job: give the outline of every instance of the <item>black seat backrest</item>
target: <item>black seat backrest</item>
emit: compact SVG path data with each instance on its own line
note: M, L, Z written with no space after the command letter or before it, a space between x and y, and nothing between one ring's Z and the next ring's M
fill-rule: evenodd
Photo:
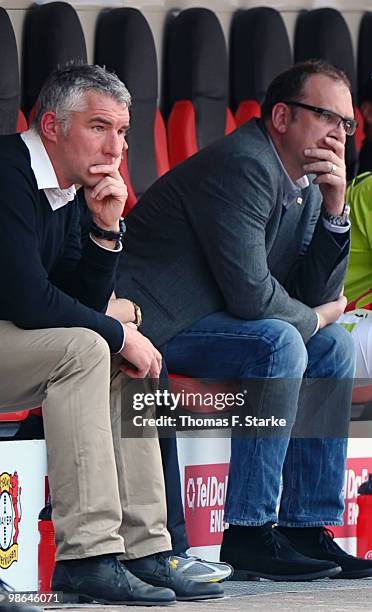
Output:
M232 21L230 37L230 106L235 113L242 101L253 100L261 104L265 95L268 86L274 77L291 66L292 58L288 34L283 19L277 10L267 7L260 7L246 10L240 10L235 13Z
M294 53L296 61L303 61L311 59L324 59L345 72L351 83L353 94L356 90L356 79L353 48L350 31L344 18L340 12L332 8L323 8L300 12L296 25ZM347 138L346 151L346 159L349 179L355 174L357 156L354 138Z
M194 107L196 119L196 139L199 150L225 134L228 95L228 63L226 43L221 25L215 13L208 9L202 8L190 8L181 12L174 18L169 20L166 37L164 70L166 74L163 101L164 116L168 117L172 109L177 102L185 100L190 101Z
M357 99L360 103L360 97L361 89L366 80L372 76L372 12L366 12L361 19L358 40L357 69L357 78L358 84Z
M322 8L313 10L300 12L296 24L295 35L294 54L296 62L311 59L323 59L328 61L336 67L344 71L348 77L354 92L356 80L354 61L354 54L350 31L344 18L338 10L331 8Z
M12 25L6 10L0 7L0 135L16 133L16 128L20 99L20 90L18 60L16 41Z
M44 82L52 70L69 62L76 61L87 62L87 55L84 35L79 18L74 8L66 2L53 2L40 6L33 6L28 12L25 19L23 47L23 93L22 108L27 116L30 112Z
M132 8L119 8L107 11L103 11L99 18L96 34L95 62L115 72L128 88L132 96L131 119L131 127L128 136L128 170L135 193L139 197L156 179L158 175L155 147L155 122L158 104L158 77L157 60L154 39L147 20L139 10Z

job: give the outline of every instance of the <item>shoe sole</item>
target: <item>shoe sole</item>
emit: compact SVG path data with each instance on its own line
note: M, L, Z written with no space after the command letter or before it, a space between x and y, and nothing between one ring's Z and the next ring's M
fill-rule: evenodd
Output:
M202 576L198 575L199 576L194 576L191 574L183 574L185 578L201 584L222 582L226 581L231 580L234 573L233 567L228 574L224 573L223 575L218 577L209 575Z
M249 570L243 570L235 569L234 576L235 581L260 580L262 578L274 581L293 582L318 580L321 579L338 577L336 576L342 572L342 568L338 566L337 567L319 572L315 572L307 574L293 575L275 575Z
M208 578L205 580L198 580L194 578L189 578L192 580L196 582L205 583L221 583L232 579L233 573L232 571L231 573L223 577L217 578Z
M99 603L99 604L117 606L121 605L134 606L166 606L173 605L176 603L176 599L168 602L154 601L133 600L127 601L128 600L116 601L108 600L100 598L96 598L88 595L63 592L63 604L69 603L76 604Z
M360 579L365 578L372 577L372 569L366 569L364 570L359 570L351 571L347 572L342 570L338 575L334 576L332 576L332 579Z
M215 594L213 595L209 594L197 596L186 596L184 597L180 596L176 596L177 601L190 601L209 600L218 598L222 598L226 595L223 593L218 593L220 594Z

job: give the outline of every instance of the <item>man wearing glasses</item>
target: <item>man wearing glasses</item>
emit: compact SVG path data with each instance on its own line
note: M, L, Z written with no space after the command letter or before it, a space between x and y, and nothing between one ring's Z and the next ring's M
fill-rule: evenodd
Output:
M372 576L372 562L351 557L335 544L327 526L342 524L344 475L354 362L353 346L349 333L335 323L347 304L342 291L349 249L350 226L345 198L345 141L356 129L349 83L344 73L321 61L298 64L280 75L270 84L262 108L262 119L250 121L230 135L209 146L155 182L128 217L128 239L117 286L118 295L129 297L141 306L143 314L143 333L161 348L169 370L187 376L218 379L239 379L245 398L244 411L235 414L225 520L230 526L224 533L220 558L234 565L236 578L261 577L283 581ZM278 504L282 476L283 490ZM281 430L276 420L283 419Z

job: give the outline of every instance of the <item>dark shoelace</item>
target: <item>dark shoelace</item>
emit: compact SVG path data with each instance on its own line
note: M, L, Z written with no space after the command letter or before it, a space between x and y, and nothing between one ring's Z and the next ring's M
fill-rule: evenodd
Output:
M129 576L132 576L129 571L119 560L115 558L112 561L115 573L118 578L118 583L120 583L120 581L124 579L124 581L129 589L130 592L133 592L133 587L129 578Z
M320 544L323 544L328 551L333 552L336 546L338 549L338 545L334 542L334 532L328 528L324 527L322 527L319 536L319 540Z
M286 539L285 537L273 528L269 528L263 533L262 542L265 545L272 547L272 548L277 555L279 553L283 543Z
M172 568L171 561L171 556L169 552L166 551L158 553L158 559L159 565L166 569L166 575L169 576L171 572Z

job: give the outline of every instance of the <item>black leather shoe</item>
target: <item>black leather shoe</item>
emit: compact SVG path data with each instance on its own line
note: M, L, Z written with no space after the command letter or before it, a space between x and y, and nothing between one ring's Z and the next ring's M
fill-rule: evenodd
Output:
M175 602L175 595L173 591L167 588L155 588L143 582L131 574L118 560L115 555L105 555L84 559L57 562L55 568L52 580L52 591L62 591L64 603L89 603L94 602L117 605L123 604L128 605L168 605Z
M298 553L291 545L287 538L276 530L270 522L259 528L255 528L231 525L224 533L220 555L220 559L231 564L234 568L234 580L248 580L264 578L276 581L307 581L336 576L341 570L337 563L329 561L320 561Z
M216 598L220 598L224 596L224 592L222 586L218 583L199 583L184 577L181 571L177 571L177 564L172 562L172 558L169 553L159 553L138 559L123 562L130 571L136 576L142 580L152 585L157 586L167 587L171 589L175 592L177 600L184 601L200 600Z
M8 596L12 596L13 590L10 586L0 579L0 612L40 612L40 608L16 603Z
M345 552L334 540L334 535L332 531L324 527L306 528L296 528L278 527L277 529L289 539L292 545L298 552L313 557L311 558L333 561L343 569L340 573L331 577L339 579L354 579L372 577L372 561L353 556Z

